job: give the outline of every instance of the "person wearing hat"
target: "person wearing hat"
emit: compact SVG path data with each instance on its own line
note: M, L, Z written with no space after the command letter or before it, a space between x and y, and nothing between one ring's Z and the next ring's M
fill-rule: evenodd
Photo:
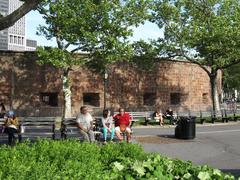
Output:
M15 135L13 134L18 133L19 125L19 124L14 112L13 111L9 111L6 116L5 119L3 127L4 131L4 133L8 134L8 144L11 145L13 144L13 140L15 139Z

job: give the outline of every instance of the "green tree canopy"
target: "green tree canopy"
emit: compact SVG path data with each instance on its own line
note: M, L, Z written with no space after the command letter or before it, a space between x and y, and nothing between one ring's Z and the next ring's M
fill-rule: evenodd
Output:
M227 92L233 92L231 91L236 90L240 91L240 64L238 64L236 65L224 70L224 90Z
M240 24L240 1L236 0L211 0L207 1L187 0L158 0L153 2L152 15L153 15L151 21L157 24L160 28L164 30L164 38L157 41L159 45L164 46L165 55L166 54L172 57L179 57L191 62L199 65L209 76L212 89L213 111L219 108L218 103L217 90L216 85L217 71L224 69L240 62L240 53L239 49L240 45L240 30L239 32Z
M43 6L40 11L46 21L47 25L39 27L39 34L44 36L48 39L56 38L58 46L57 49L66 50L72 53L77 52L87 52L89 55L89 59L94 59L91 63L105 66L108 63L121 58L128 57L132 52L131 47L129 44L128 37L132 35L132 31L131 27L138 25L139 23L143 23L146 16L147 5L147 1L141 0L120 1L116 0L111 1L103 0L96 1L92 0L66 0L62 1L48 2L49 6ZM73 64L67 58L65 63L61 63L64 59L57 58L56 61L60 61L60 63L51 61L52 65L59 64L71 66ZM98 60L95 60L97 56Z
M50 63L59 68L63 71L63 79L64 85L63 89L65 96L65 102L69 101L68 108L70 105L70 86L68 78L68 74L72 66L75 65L85 64L92 68L103 73L109 64L118 60L128 59L132 54L132 47L129 43L128 37L133 33L132 28L140 23L143 23L147 16L148 4L148 0L131 0L127 1L111 0L57 0L55 1L47 0L46 5L39 9L39 10L46 22L46 25L40 26L38 34L44 36L48 39L56 39L57 44L57 48L46 48L42 47L38 49L40 63ZM76 52L84 52L88 54L82 58L76 57Z

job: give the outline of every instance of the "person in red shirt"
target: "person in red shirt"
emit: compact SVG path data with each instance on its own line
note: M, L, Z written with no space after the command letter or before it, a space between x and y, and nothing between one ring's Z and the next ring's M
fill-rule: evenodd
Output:
M125 112L123 108L120 108L119 110L119 114L117 114L113 117L115 121L115 133L119 140L122 141L123 139L122 135L121 134L122 132L126 132L127 140L127 142L129 142L131 138L131 131L130 126L131 116L127 113Z

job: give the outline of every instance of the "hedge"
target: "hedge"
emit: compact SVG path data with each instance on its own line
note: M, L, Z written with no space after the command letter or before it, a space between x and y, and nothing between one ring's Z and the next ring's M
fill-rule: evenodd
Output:
M203 180L212 179L235 179L232 175L224 173L217 169L206 166L194 166L189 162L164 157L158 154L149 154L144 152L140 145L134 144L119 143L117 144L109 144L104 146L100 146L96 144L82 143L73 140L61 141L39 140L38 142L32 143L27 142L19 144L13 147L3 146L0 147L0 179L16 179L21 180L25 179L29 180L34 179L62 179L66 180L71 179L105 179L124 179L128 180L141 179L159 179L163 180L172 179L199 179Z

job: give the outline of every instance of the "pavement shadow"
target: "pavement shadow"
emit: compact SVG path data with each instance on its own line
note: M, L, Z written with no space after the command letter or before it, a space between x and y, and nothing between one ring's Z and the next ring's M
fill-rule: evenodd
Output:
M166 135L162 134L161 135L157 135L157 136L162 138L171 139L179 141L188 142L192 142L195 140L193 139L184 139L176 138L175 135L171 135L167 134Z
M240 169L219 169L225 173L230 173L235 176L236 180L238 178L240 178Z
M166 134L168 135L158 135L148 136L144 136L140 137L142 136L135 137L135 140L140 143L145 143L149 144L147 143L154 144L165 144L180 143L193 142L193 140L179 139L174 137L176 136L172 135Z

